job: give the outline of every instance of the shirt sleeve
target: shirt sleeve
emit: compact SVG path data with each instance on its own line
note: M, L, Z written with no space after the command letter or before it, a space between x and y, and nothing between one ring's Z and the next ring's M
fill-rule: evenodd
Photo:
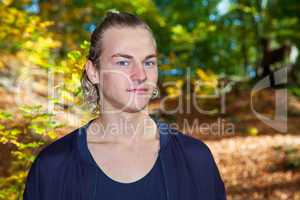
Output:
M40 197L40 168L39 159L37 156L30 168L29 172L26 179L24 192L23 193L23 200L41 200Z

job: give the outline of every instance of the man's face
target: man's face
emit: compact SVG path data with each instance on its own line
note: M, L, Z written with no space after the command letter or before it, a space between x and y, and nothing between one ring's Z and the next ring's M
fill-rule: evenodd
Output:
M103 35L102 40L102 51L100 59L100 89L103 94L104 99L101 101L105 101L104 106L108 103L111 106L117 109L121 109L128 112L136 112L145 108L149 102L153 91L157 83L158 76L158 72L156 52L156 45L154 40L149 31L141 27L114 27L106 30Z

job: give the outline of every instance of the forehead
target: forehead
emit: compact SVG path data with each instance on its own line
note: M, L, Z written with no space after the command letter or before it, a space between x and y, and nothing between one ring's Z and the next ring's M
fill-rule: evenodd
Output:
M115 53L126 53L134 56L134 55L151 54L156 52L155 42L150 32L146 29L142 27L113 27L106 30L103 35L102 40L102 54L107 56L111 55Z

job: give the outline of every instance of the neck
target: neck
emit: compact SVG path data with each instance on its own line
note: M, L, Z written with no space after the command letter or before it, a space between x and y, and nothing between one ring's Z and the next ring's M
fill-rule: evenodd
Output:
M90 133L93 134L93 138L97 138L106 139L111 141L124 142L126 143L131 142L134 140L149 140L153 139L157 137L157 128L155 123L153 119L147 114L143 112L130 113L126 112L120 112L118 113L104 113L102 114L92 122L91 127Z

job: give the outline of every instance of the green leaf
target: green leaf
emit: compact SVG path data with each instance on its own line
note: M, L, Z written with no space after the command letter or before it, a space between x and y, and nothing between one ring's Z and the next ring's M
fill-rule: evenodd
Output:
M6 111L0 111L0 120L9 120L13 119L13 115L10 113Z
M81 57L81 52L76 50L74 51L72 51L67 54L67 57L72 60L75 61L79 60Z

